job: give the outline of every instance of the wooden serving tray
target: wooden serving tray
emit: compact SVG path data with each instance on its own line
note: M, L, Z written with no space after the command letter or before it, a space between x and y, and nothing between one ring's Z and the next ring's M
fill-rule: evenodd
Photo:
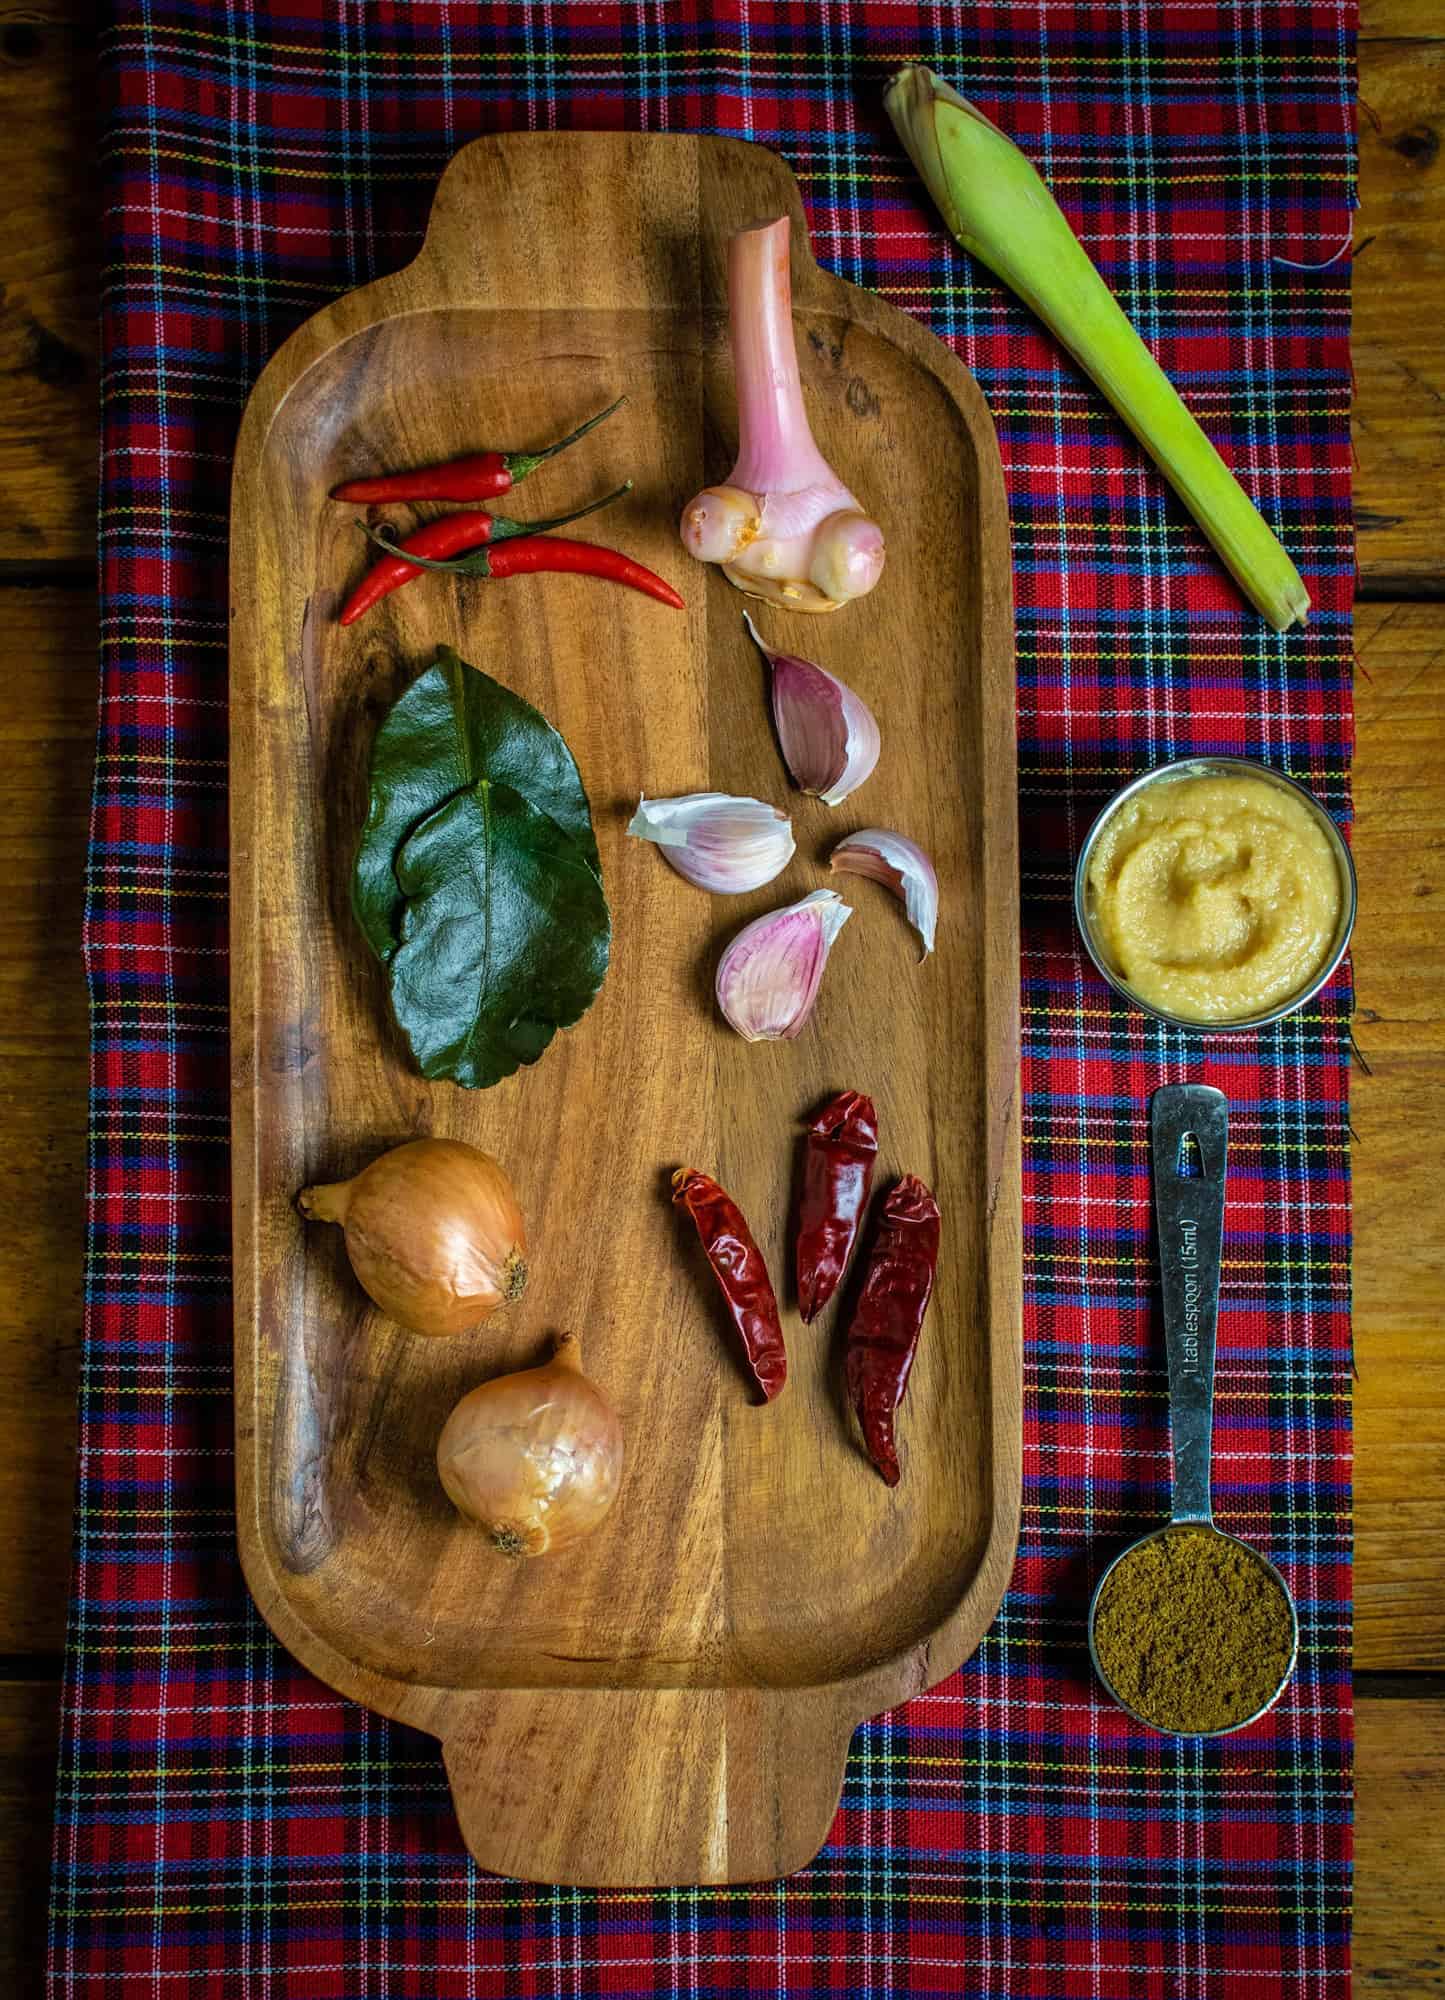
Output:
M329 306L285 344L253 392L239 442L233 502L231 708L234 1203L239 1538L259 1609L287 1648L335 1690L440 1737L462 1830L476 1861L501 1872L577 1884L679 1884L773 1877L804 1865L828 1835L853 1727L948 1675L975 1648L1006 1587L1020 1508L1020 1301L1015 740L1007 521L993 425L969 373L920 325L814 266L794 180L775 155L745 143L684 137L530 134L474 142L448 168L416 263ZM347 898L375 725L442 641L531 699L567 737L591 796L614 927L613 962L598 1003L531 1068L480 1095L424 1082L410 1065ZM787 209L794 218L795 307L806 393L820 444L886 526L890 568L873 596L831 618L756 611L771 641L832 666L878 713L885 751L872 782L836 813L788 791L738 593L682 554L675 527L684 500L731 465L735 418L724 314L724 244L735 227ZM871 1092L882 1120L879 1184L914 1169L937 1190L945 1222L939 1282L900 1424L905 1476L890 1492L862 1456L843 1398L836 1314L807 1329L787 1310L791 1379L776 1405L752 1404L705 1264L667 1198L666 1170L690 1163L715 1173L744 1206L783 1290L800 1118L842 1086ZM579 531L630 550L679 585L686 615L591 579L420 580L347 633L334 616L369 552L329 488L345 476L547 440L626 389L625 410L514 493L502 511L540 517L634 477L634 495ZM366 1307L336 1230L303 1226L292 1199L307 1182L344 1177L400 1139L432 1131L471 1139L508 1163L530 1225L533 1279L524 1300L474 1335L436 1342L408 1336ZM581 1334L586 1368L618 1407L628 1442L623 1491L610 1519L579 1549L517 1566L497 1559L447 1504L434 1471L434 1442L455 1399L483 1377L534 1361L560 1328ZM839 882L856 913L835 948L812 1024L795 1043L746 1046L714 1014L710 984L720 942L746 919L832 881L820 860L835 837L866 823L905 829L933 852L943 888L937 955L921 966L899 906L871 883ZM623 832L638 796L707 789L761 794L791 807L800 853L785 876L754 897L708 898Z

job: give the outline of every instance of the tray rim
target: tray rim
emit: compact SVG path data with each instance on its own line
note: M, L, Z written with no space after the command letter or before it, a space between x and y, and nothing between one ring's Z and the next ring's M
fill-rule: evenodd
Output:
M273 1561L261 1517L269 1489L258 1381L260 1263L255 1228L260 1182L259 1080L256 1071L258 868L254 855L251 773L261 738L250 679L258 645L253 594L236 589L252 573L246 549L248 495L261 474L271 432L284 404L309 373L346 342L391 319L447 308L516 310L515 298L489 300L457 264L466 181L483 160L534 149L656 149L768 156L794 217L794 310L833 313L894 344L940 383L958 408L975 446L978 476L983 800L981 818L983 896L992 918L986 930L983 999L988 1190L984 1227L989 1318L991 1488L989 1532L972 1578L946 1618L919 1642L877 1663L818 1681L747 1690L689 1684L636 1693L747 1694L759 1701L824 1702L846 1733L884 1709L937 1684L971 1656L998 1609L1012 1572L1021 1511L1022 1391L1021 1152L1019 1121L1019 895L1012 577L1007 505L995 428L977 383L962 361L918 320L816 265L798 185L782 157L754 142L689 134L527 132L484 136L459 149L438 181L424 243L410 264L334 300L302 324L267 363L248 398L237 442L231 486L229 651L231 994L231 1134L237 1531L243 1574L261 1615L280 1644L330 1688L390 1718L426 1729L446 1742L450 1770L455 1711L497 1692L538 1702L600 1701L626 1689L521 1687L501 1691L398 1679L350 1658L309 1624L293 1603L282 1567ZM610 303L576 297L569 306Z

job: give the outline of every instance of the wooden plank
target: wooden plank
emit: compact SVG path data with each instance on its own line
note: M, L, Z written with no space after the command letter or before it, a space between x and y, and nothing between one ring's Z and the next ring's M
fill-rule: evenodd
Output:
M1441 336L1440 300L1445 296L1445 164L1439 138L1445 127L1445 14L1435 0L1391 0L1367 7L1360 53L1361 208L1355 220L1354 338L1357 544L1362 586L1378 596L1440 595L1445 585L1439 525L1445 514L1445 425L1445 342Z
M1351 1091L1354 1133L1356 1425L1356 1663L1363 1668L1445 1665L1445 1393L1445 1179L1438 1167L1435 1133L1445 1092L1445 607L1361 605L1357 614L1356 854L1361 886L1361 913L1354 956L1358 1043L1369 1069L1358 1068Z
M1357 1706L1357 1778L1355 1992L1411 2000L1445 1994L1445 1845L1434 1835L1445 1817L1445 1699L1362 1699ZM0 1928L0 1990L15 2000L41 2000L49 1844L36 1830L48 1826L52 1808L58 1690L52 1682L0 1684L0 1907L15 1918Z
M1356 1795L1354 1955L1356 1996L1389 1995L1392 2000L1422 2000L1445 1994L1445 1843L1438 1834L1445 1817L1445 1699L1433 1692L1428 1698L1360 1699L1356 1709Z
M1442 32L1438 0L1361 0L1359 7L1359 44L1362 59L1373 43L1411 35L1425 41Z
M1445 1698L1361 1699L1357 1704L1355 1963L1355 1994L1416 2000L1445 1995L1445 1844L1437 1836L1445 1815ZM58 1690L53 1682L0 1683L0 1907L14 1918L0 1927L0 1990L13 2000L41 2000L50 1842L38 1830L48 1827L52 1813Z
M0 1992L14 2000L41 2000L44 1984L50 1852L58 1726L59 1686L53 1679L0 1682L0 1909L6 1917L0 1924Z
M95 31L91 5L4 0L0 7L0 183L6 190L0 209L0 478L7 500L0 518L0 561L25 564L49 560L94 561L97 476L98 314L99 272Z
M1438 1662L1439 1628L1423 1622L1439 1583L1440 1469L1436 1450L1439 1385L1424 1344L1441 1326L1440 1272L1427 1253L1442 1237L1426 1150L1441 1101L1439 1000L1444 984L1427 917L1441 891L1413 863L1418 837L1392 838L1390 800L1416 808L1441 775L1422 776L1420 744L1433 718L1409 708L1409 659L1438 692L1427 613L1372 607L1358 616L1363 660L1381 699L1362 675L1357 783L1364 902L1355 958L1362 1013L1358 1034L1375 1074L1356 1078L1358 1440L1360 1665ZM87 122L94 97L82 8L0 6L0 145L10 205L0 221L0 454L10 503L0 527L0 561L93 555L95 200ZM73 961L88 726L72 710L38 758L48 776L23 809L0 790L0 836L57 858L69 842L74 861L53 917L37 921L38 898L2 945L9 979L26 950L45 954L0 1003L0 1048L13 1094L0 1109L0 1312L0 1430L0 1476L25 1458L27 1436L72 1423L83 1105L82 1004ZM1362 94L1382 127L1361 116L1365 204L1356 237L1377 236L1355 273L1362 572L1367 587L1441 588L1441 338L1437 54L1375 43L1425 43L1441 34L1440 0L1382 0L1363 9ZM1434 1831L1445 1803L1439 1703L1360 1703L1356 1989L1404 1996L1445 1993L1445 1897ZM53 1688L0 1688L0 1908L23 1913L0 1942L0 1991L38 1995L47 1843L35 1835L49 1814ZM69 1467L42 1446L18 1486L3 1487L12 1544L0 1582L0 1650L56 1645L63 1615ZM17 628L17 596L6 591L0 615L28 641L14 647L0 731L8 777L19 753L14 734L43 697L85 697L94 657L76 622L94 614L76 598ZM26 1285L39 1293L32 1312L20 1306ZM39 813L50 834L24 824Z
M93 554L98 267L94 175L94 28L90 4L0 5L0 166L8 196L0 221L0 467L8 497L0 532L0 560L90 559ZM1380 595L1441 589L1442 569L1435 523L1445 516L1445 455L1438 448L1445 361L1434 305L1445 288L1445 165L1438 142L1445 123L1445 34L1436 0L1377 0L1364 8L1360 54L1362 207L1356 219L1355 243L1370 241L1357 269L1354 342L1359 556L1363 580Z
M1439 0L1361 0L1359 11L1359 33L1362 55L1375 40L1405 37L1427 39L1443 32Z
M0 602L7 637L6 698L0 708L0 878L0 1138L0 1515L7 1523L6 1562L0 1566L0 1653L52 1652L63 1642L68 1579L76 1382L80 1342L88 1022L79 942L96 703L95 603L86 591L7 589Z

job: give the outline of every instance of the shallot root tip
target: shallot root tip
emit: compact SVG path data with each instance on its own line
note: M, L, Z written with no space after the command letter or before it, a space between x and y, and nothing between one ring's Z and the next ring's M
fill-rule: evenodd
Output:
M491 1529L489 1538L496 1551L510 1561L519 1561L530 1554L537 1539L534 1534L510 1524L497 1524Z
M344 1225L350 1201L350 1182L329 1184L317 1184L300 1191L296 1198L297 1206L305 1219Z

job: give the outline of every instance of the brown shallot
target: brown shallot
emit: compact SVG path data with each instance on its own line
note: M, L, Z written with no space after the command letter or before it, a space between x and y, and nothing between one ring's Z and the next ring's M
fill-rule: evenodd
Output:
M541 1366L484 1382L461 1399L446 1422L437 1447L438 1472L447 1494L459 1511L483 1527L497 1552L511 1558L534 1557L561 1550L591 1532L613 1506L622 1475L623 1445L620 1421L602 1394L582 1372L580 1343L574 1334L559 1336L553 1358Z
M306 1218L341 1224L353 1273L376 1305L408 1330L428 1336L445 1336L471 1329L523 1293L527 1280L525 1227L510 1180L498 1161L476 1148L456 1140L428 1138L404 1143L379 1157L350 1181L307 1187L297 1199Z

